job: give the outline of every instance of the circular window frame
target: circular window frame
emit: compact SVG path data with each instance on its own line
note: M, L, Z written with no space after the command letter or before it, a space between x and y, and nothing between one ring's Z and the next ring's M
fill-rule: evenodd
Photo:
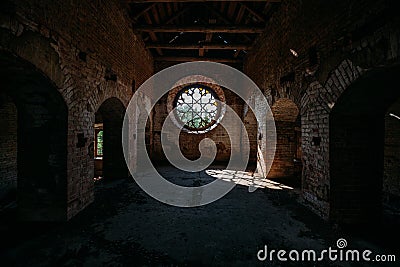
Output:
M169 93L167 103L167 107L168 113L175 113L170 117L175 125L183 131L188 133L195 134L203 134L209 132L217 127L223 118L226 110L225 97L223 90L221 87L214 83L206 82L195 82L181 85L174 87ZM199 128L195 128L187 126L186 123L182 122L176 113L175 109L178 100L182 92L187 89L194 87L203 87L209 91L213 95L215 99L221 103L218 107L217 114L213 120L206 126Z
M222 109L221 105L217 105L217 110L215 115L209 123L202 127L193 127L189 126L180 119L176 109L179 99L183 93L187 90L194 89L198 89L202 88L208 91L208 93L212 95L217 102L221 102L217 94L210 88L206 86L197 84L193 84L195 85L189 85L183 88L176 94L173 105L174 107L174 113L175 119L179 121L183 126L185 128L190 131L204 131L210 128L215 124L216 124L221 114L221 109Z

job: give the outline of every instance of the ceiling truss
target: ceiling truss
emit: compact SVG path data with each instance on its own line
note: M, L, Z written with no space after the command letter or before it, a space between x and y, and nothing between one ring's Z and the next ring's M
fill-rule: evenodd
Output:
M123 0L128 4L134 31L141 36L146 46L153 54L156 61L173 62L200 61L207 61L222 62L232 64L242 64L244 57L251 49L258 35L264 32L270 17L280 5L280 0L233 0L227 1L215 0Z

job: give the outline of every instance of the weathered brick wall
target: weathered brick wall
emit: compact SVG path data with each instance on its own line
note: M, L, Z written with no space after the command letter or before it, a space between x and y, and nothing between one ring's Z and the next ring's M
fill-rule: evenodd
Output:
M399 116L400 114L400 101L396 101L389 109L385 116L385 139L384 162L383 192L384 204L388 207L395 207L400 208L400 137L400 120L392 115Z
M16 192L17 182L17 109L15 105L10 98L6 95L0 93L0 130L0 145L0 199L1 199L13 191Z
M325 218L329 217L330 185L329 160L329 115L336 101L345 89L366 72L383 65L395 64L398 60L400 46L399 21L394 4L384 1L338 1L332 2L312 0L308 1L293 1L282 1L279 11L271 17L265 33L261 35L246 59L244 70L264 92L271 106L280 98L290 98L300 109L302 130L303 174L303 194L315 211Z
M94 114L105 100L115 96L126 106L132 94L132 84L138 86L153 73L153 63L151 55L144 48L142 41L134 35L131 29L131 23L119 1L82 1L74 0L65 2L45 0L23 0L18 2L12 1L3 1L1 5L0 26L0 48L14 54L31 63L47 76L56 86L68 106L68 177L67 208L66 217L69 219L93 201L93 179L94 161L90 150L94 135Z
M294 122L276 121L276 129L277 139L275 156L271 170L268 175L269 178L273 178L290 177L294 175L294 163L295 155L296 151L295 126Z
M295 132L296 121L299 111L295 103L289 99L282 98L277 100L271 108L275 121L277 139L275 156L271 170L268 175L269 178L289 177L294 175L295 171L295 160L297 149L296 130Z

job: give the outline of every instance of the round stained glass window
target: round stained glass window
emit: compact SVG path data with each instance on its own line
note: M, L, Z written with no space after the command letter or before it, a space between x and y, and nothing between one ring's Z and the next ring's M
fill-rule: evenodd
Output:
M219 98L213 90L203 85L191 85L179 91L175 99L175 114L177 118L187 130L197 132L205 132L214 128L219 120L221 110Z

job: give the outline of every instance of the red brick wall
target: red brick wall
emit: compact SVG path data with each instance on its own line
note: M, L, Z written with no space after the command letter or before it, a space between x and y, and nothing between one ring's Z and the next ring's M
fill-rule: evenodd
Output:
M275 120L276 133L277 137L275 157L270 171L268 175L269 178L289 177L294 175L295 171L295 163L294 161L296 157L297 147L296 132L295 130L297 117L299 113L298 108L294 102L289 99L282 98L275 102L271 109Z
M330 212L330 199L329 118L330 112L340 95L355 81L366 72L383 65L395 64L399 62L400 45L399 20L395 12L396 8L386 1L340 1L330 2L313 0L309 1L288 1L281 2L280 10L271 17L264 34L260 36L245 61L244 70L264 92L271 107L278 99L285 98L291 99L299 108L301 116L303 167L303 194L315 211L326 219ZM296 51L297 57L291 53L290 49Z
M12 1L4 1L0 4L1 8L0 19L2 28L0 42L0 49L10 52L31 63L52 80L63 97L68 107L68 178L67 207L66 217L69 219L93 201L93 180L94 160L90 152L90 145L94 139L94 114L105 100L115 96L126 106L132 95L132 84L138 86L153 73L153 62L152 57L145 49L141 40L133 34L130 22L121 3L115 0L107 1L77 1L23 0L18 2ZM82 145L77 146L79 139L85 140Z

